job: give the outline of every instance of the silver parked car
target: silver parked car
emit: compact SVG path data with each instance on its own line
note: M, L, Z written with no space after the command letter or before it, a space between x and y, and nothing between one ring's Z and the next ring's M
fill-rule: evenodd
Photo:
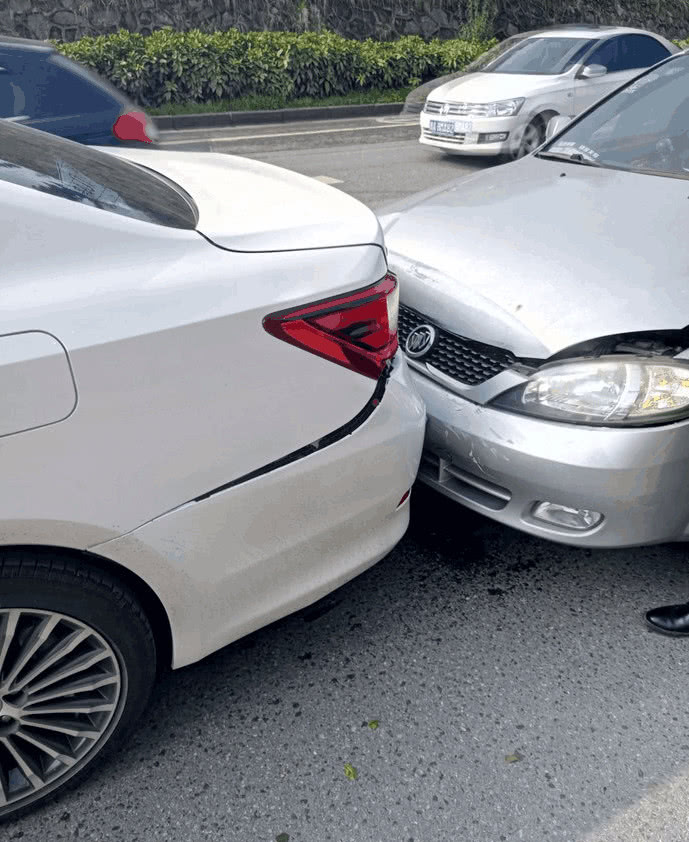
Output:
M413 197L381 213L393 269L401 280L400 337L429 414L421 478L443 493L508 525L561 542L592 546L626 546L686 539L689 534L689 241L689 54L682 53L647 71L571 123L533 154L501 167L484 170Z
M433 89L429 94L420 117L420 142L452 154L519 157L533 150L543 142L547 123L555 115L575 116L647 68L678 52L678 47L664 38L647 31L623 27L565 26L536 32L517 40L506 50L495 49L497 53L488 63L478 61L472 71Z

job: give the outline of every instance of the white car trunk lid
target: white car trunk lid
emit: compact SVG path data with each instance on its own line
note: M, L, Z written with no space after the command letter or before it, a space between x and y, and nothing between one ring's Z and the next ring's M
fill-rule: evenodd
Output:
M274 166L242 157L212 153L174 152L127 148L121 149L103 148L109 152L156 171L179 185L193 198L199 213L197 230L216 245L231 250L247 252L296 250L383 243L380 227L374 214L350 196L317 180Z

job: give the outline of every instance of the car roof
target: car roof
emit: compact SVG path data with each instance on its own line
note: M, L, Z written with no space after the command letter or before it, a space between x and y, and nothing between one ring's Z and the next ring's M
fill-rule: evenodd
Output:
M89 67L81 64L59 53L51 43L32 39L16 38L8 36L0 35L0 51L15 50L20 54L28 50L40 55L55 56L51 61L57 61L64 67L68 66L71 73L80 76L92 85L108 92L113 99L125 106L133 108L133 104L129 98L106 78L102 77Z
M48 42L39 40L0 35L0 49L16 49L20 51L28 50L46 53L55 52L55 47Z
M649 35L653 37L657 37L654 33L641 29L630 27L606 25L572 24L547 28L529 37L583 37L596 38L618 34L629 34L629 33Z

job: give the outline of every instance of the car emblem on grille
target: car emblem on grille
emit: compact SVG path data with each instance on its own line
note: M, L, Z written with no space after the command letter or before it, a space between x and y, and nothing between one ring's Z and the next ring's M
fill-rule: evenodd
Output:
M406 340L405 345L405 350L408 356L415 358L420 358L430 351L436 339L436 331L434 327L425 324L417 327L411 331Z
M450 108L449 104L446 103L442 105L441 114L446 115L449 113Z

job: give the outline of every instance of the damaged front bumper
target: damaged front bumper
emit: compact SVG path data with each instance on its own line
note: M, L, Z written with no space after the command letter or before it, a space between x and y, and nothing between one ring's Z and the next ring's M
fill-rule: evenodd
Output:
M689 499L685 492L689 463L689 421L655 428L620 429L587 427L539 420L470 402L416 370L412 378L427 407L428 418L425 449L418 478L449 497L500 522L535 535L563 543L594 547L624 547L688 539L689 535ZM541 522L535 515L538 504L545 502L602 514L602 521L586 530Z

